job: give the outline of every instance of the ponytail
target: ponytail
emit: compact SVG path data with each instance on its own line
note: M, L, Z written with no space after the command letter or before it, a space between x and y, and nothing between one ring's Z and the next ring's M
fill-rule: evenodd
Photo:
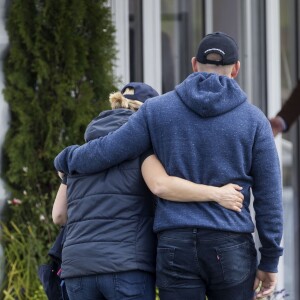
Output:
M121 92L114 92L116 93L111 93L109 97L109 100L111 104L111 108L114 109L122 108L127 109L134 110L132 111L137 111L143 103L137 100L132 100L125 98Z

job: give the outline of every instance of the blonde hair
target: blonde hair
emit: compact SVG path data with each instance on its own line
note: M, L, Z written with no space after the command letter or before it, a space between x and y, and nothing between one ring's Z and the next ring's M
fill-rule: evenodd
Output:
M109 101L111 104L111 108L114 109L122 108L129 109L135 111L137 111L143 103L137 100L132 100L125 98L121 92L113 92L115 93L111 93L109 97ZM132 89L126 89L124 92L124 94L129 94L134 95L134 90Z

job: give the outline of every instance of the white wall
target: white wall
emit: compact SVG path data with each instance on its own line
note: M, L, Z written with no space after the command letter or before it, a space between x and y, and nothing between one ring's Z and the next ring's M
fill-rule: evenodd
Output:
M162 88L162 76L161 45L161 15L160 0L143 0L143 34L144 38L143 43L143 52L144 60L143 64L144 68L144 81L155 89L156 89L159 94L161 94Z
M119 88L130 81L130 77L129 70L130 69L129 62L129 13L128 0L121 0L123 1L115 0L110 0L109 4L111 8L113 22L116 30L115 37L117 52L117 60L115 66L114 72L116 76L120 82L118 82Z
M281 107L281 84L280 51L280 7L279 0L266 0L266 34L267 56L266 54L267 62L267 79L268 111L269 117L274 117ZM279 268L277 290L280 290L284 288L284 270L283 257L280 258ZM282 141L279 135L275 140L280 159L282 162ZM284 248L284 240L282 240L282 245Z

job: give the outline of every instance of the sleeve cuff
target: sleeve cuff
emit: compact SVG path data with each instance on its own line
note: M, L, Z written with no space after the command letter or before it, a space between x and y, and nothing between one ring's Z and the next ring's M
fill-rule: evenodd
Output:
M278 269L279 257L271 257L273 258L267 257L262 257L260 263L258 267L258 269L265 272L276 273L278 272Z

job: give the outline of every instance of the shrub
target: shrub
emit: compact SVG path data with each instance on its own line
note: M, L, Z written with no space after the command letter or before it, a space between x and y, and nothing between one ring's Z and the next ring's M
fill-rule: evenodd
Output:
M104 0L93 1L75 0L27 0L13 0L8 12L7 28L10 44L4 64L5 82L4 96L10 107L11 120L4 147L4 163L3 174L11 194L11 204L5 209L3 232L6 266L3 290L5 299L39 299L40 285L37 276L37 266L47 257L47 253L59 230L52 224L51 215L52 205L59 183L53 164L54 157L66 146L70 144L83 143L83 133L89 121L105 108L109 93L114 90L113 64L115 56L114 43L114 29L112 25L110 10ZM27 298L19 296L21 291ZM29 258L30 249L32 258Z

